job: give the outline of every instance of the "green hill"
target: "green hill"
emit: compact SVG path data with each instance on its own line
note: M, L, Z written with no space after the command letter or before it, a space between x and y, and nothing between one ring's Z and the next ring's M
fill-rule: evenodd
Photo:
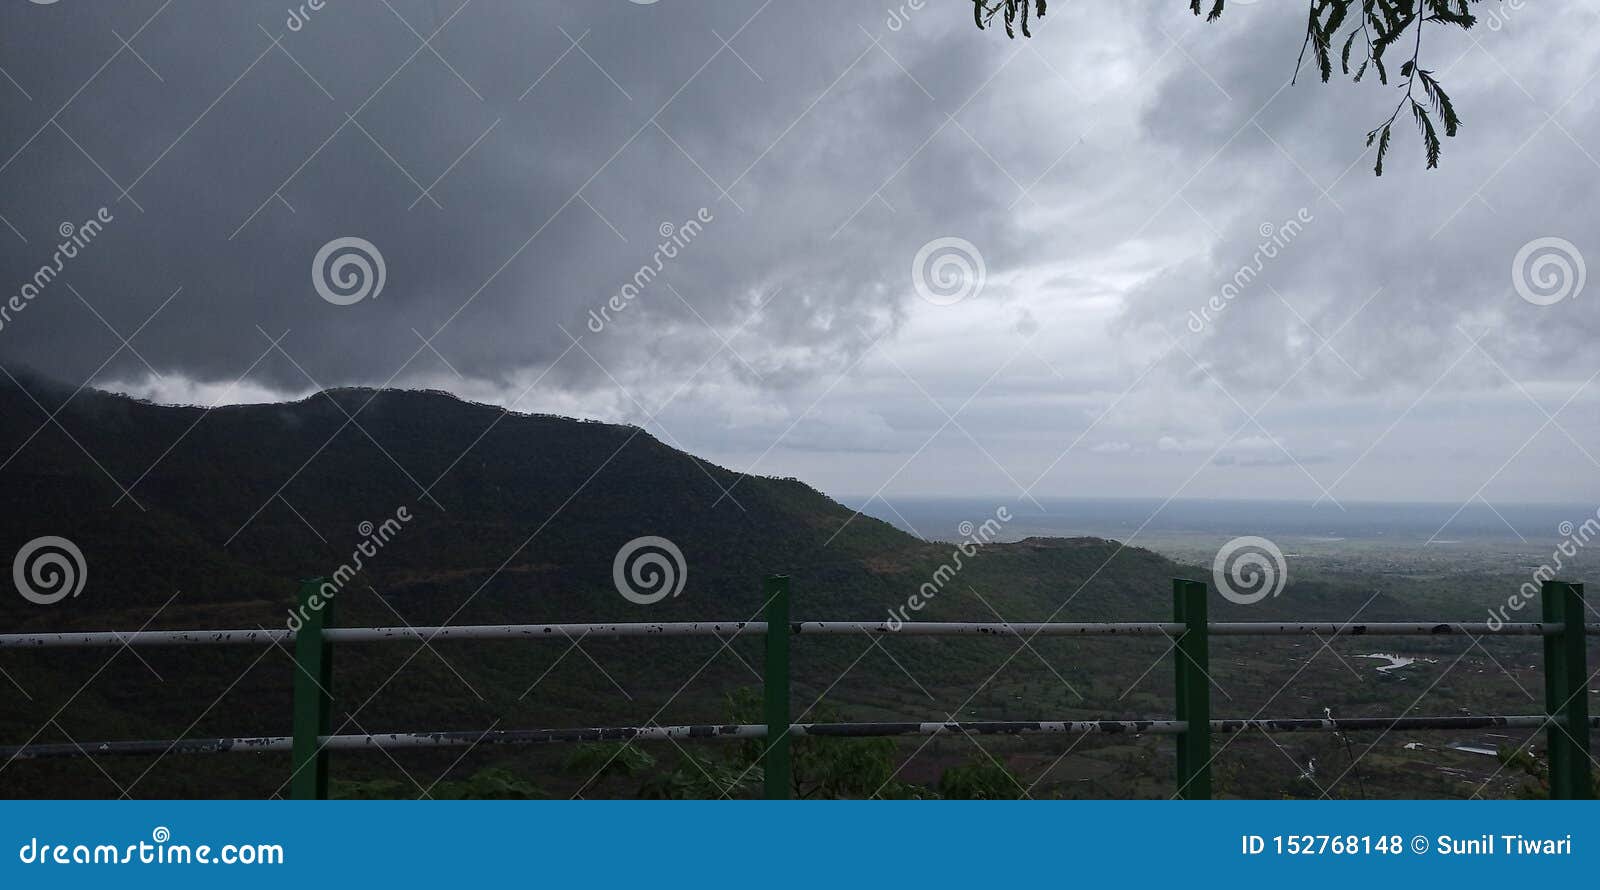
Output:
M926 607L904 613L913 620L1164 620L1170 613L1170 578L1206 576L1153 553L1098 539L1031 539L958 554L952 544L924 542L848 509L797 480L744 476L667 446L638 428L508 412L435 392L338 389L292 403L207 409L161 406L87 389L78 393L29 378L1 386L0 552L13 553L39 535L66 536L84 552L89 576L82 594L49 607L0 596L0 626L7 631L283 627L301 578L333 575L368 537L363 524L409 515L336 597L335 624L368 625L759 619L761 577L774 572L792 576L795 620L885 619L920 591ZM626 640L402 643L339 647L333 721L343 733L724 721L730 693L759 684L759 640L637 638ZM797 638L794 659L796 718L841 708L852 719L1163 717L1171 713L1166 639L1091 639L883 638ZM9 698L0 716L0 744L288 733L292 663L285 649L177 647L144 650L0 650ZM272 795L287 775L286 757L176 757L15 763L0 769L0 795L52 796ZM619 595L611 573L618 549L639 536L667 537L683 552L688 577L681 595L641 606ZM394 793L414 795L453 765L455 751L339 756L337 776L400 782ZM1247 613L1217 601L1216 617L1346 618L1371 592L1309 581ZM1101 794L1157 794L1171 746L1118 743L1093 787ZM549 784L565 751L477 751L450 774L506 763ZM1245 651L1246 692L1263 691L1292 644L1274 642L1245 650L1217 644L1219 657ZM976 752L962 741L940 741L903 777L933 783L933 765L959 763ZM1377 619L1402 607L1380 594L1363 613ZM1300 700L1281 707L1291 715L1318 711Z

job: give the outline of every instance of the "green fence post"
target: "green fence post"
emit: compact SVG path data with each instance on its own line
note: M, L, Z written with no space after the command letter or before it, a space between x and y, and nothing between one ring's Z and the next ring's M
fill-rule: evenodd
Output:
M293 725L291 795L293 799L327 799L329 753L320 747L320 737L329 733L331 718L332 648L323 638L324 627L331 622L332 601L320 593L324 578L304 580L300 588L298 613L302 623L296 635L294 654L296 665L293 687Z
M790 645L789 601L789 577L782 574L766 577L763 589L767 627L763 685L765 718L767 733L764 761L764 786L766 799L787 799L791 796L789 651Z
M1185 625L1174 646L1176 690L1176 719L1188 723L1188 729L1177 737L1177 797L1187 799L1207 799L1211 797L1210 752L1210 707L1208 666L1207 586L1202 582L1173 579L1174 622Z
M1594 795L1590 777L1588 687L1584 617L1583 584L1545 579L1541 592L1543 622L1561 627L1559 633L1544 636L1546 715L1552 721L1547 730L1550 795L1552 799L1590 799Z

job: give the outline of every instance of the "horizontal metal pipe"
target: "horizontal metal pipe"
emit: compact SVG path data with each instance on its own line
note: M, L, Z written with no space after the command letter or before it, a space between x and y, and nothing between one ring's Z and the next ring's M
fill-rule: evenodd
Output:
M853 635L862 633L907 636L950 636L973 635L1014 636L1141 635L1155 636L1176 634L1183 631L1184 624L1165 622L1032 623L1026 622L903 622L869 621L806 621L793 624L791 632L802 635Z
M393 641L488 639L545 639L566 640L661 636L719 636L763 635L768 631L766 622L579 623L347 628L331 628L323 632L328 643L359 643ZM1100 636L1176 636L1185 626L1169 622L1099 622L1095 623L810 621L791 624L791 633L803 635L852 635L861 633L909 636ZM1347 623L1213 622L1207 626L1212 635L1243 636L1316 635L1320 636L1551 635L1559 632L1559 626L1536 623L1505 623L1494 629L1488 623L1436 622L1405 622ZM287 629L177 630L0 634L0 648L30 648L189 645L264 645L293 642L297 634ZM1600 635L1600 623L1584 626L1588 635Z
M553 743L708 738L764 738L768 733L766 724L698 724L694 725L636 727L600 727L536 730L470 731L338 735L322 737L321 742L328 750L419 748ZM877 723L791 724L791 735L850 737L962 733L985 734L1055 733L1182 732L1187 726L1180 721L985 721L964 723ZM0 748L0 757L6 760L111 755L159 755L169 750L173 753L238 753L283 752L291 750L291 736L195 740L106 742L91 744L48 744Z
M768 734L765 724L699 724L671 726L567 728L563 729L327 735L320 740L328 750L388 749L541 744L546 743L718 738L763 738ZM1186 732L1189 723L1175 720L1092 720L1078 721L867 722L791 724L791 735L822 737L874 737L959 734L986 735L1055 734L1141 734L1170 735ZM1444 730L1499 728L1540 728L1548 721L1541 715L1519 716L1303 718L1288 718L1210 721L1211 732L1234 733L1255 730L1266 732L1324 732ZM288 752L293 744L289 736L212 739L125 741L86 744L39 744L0 748L0 760L17 760L92 756ZM1589 718L1590 726L1600 728L1600 715Z
M125 756L160 756L168 753L177 754L247 753L264 752L287 752L291 750L292 737L258 737L162 740L116 741L89 743L55 743L0 747L0 765L15 760L48 759L76 757Z
M0 634L0 648L115 647L126 644L130 646L193 645L268 645L279 642L293 642L294 634L286 629L276 630L257 629L253 630L169 630L124 632L116 631Z
M362 628L329 628L322 633L327 642L377 642L397 640L509 639L543 639L570 640L650 636L711 636L764 635L768 627L764 622L657 622L653 623L585 623Z
M397 641L480 639L542 639L570 640L646 636L723 636L766 633L765 622L659 622L655 623L584 623L347 628L328 628L322 635L327 642L350 643ZM108 631L74 633L0 634L0 648L97 647L183 645L263 645L294 642L297 633L286 629L275 629L202 631L186 630L122 632Z
M1289 718L1210 721L1211 732L1234 733L1252 730L1270 732L1348 732L1368 730L1459 730L1498 728L1536 728L1545 726L1550 719L1542 715L1518 716L1452 716L1323 718ZM1591 726L1600 727L1600 716L1589 719Z
M1185 625L1173 622L1015 623L999 622L801 622L794 626L794 633L835 635L865 632L900 635L1024 635L1061 636L1084 635L1175 635L1184 631ZM1559 632L1559 626L1536 623L1503 623L1496 628L1484 622L1212 622L1207 625L1211 635L1256 636L1316 635L1322 636L1409 635L1421 636L1469 633L1473 635L1552 635ZM1600 623L1586 628L1590 633L1600 634Z
M1208 625L1209 633L1213 635L1248 636L1307 635L1330 636L1395 635L1414 636L1468 634L1477 636L1512 635L1553 635L1560 632L1560 626L1537 623L1503 623L1495 627L1483 622L1371 622L1361 623L1339 622L1283 623L1261 622L1215 622ZM1600 624L1589 632L1600 633Z

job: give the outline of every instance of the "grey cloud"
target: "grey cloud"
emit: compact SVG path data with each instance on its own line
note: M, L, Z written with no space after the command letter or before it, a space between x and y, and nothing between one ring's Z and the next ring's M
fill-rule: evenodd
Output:
M1169 493L1231 435L1262 437L1245 416L1283 387L1258 421L1326 481L1347 472L1356 491L1463 498L1543 422L1518 385L1553 411L1593 373L1594 289L1544 308L1516 296L1511 260L1529 240L1557 235L1600 257L1594 214L1600 119L1583 91L1596 64L1559 9L1529 9L1476 44L1444 33L1426 48L1466 119L1440 170L1423 172L1413 134L1399 133L1388 176L1375 181L1360 140L1396 97L1375 82L1285 85L1304 17L1286 3L1235 5L1214 25L1194 19L1183 4L1062 4L1027 42L973 29L964 10L930 4L891 28L888 7L851 1L564 4L442 0L330 5L290 32L282 3L7 4L0 12L0 63L29 94L0 82L0 212L28 241L0 229L0 286L17 288L53 251L57 226L106 206L115 219L53 286L0 331L0 362L173 400L259 400L348 384L430 386L515 407L646 424L665 439L741 468L798 474L836 491L872 491L890 477L907 490L1014 490L1009 475L1058 493ZM989 273L984 291L958 307L933 307L915 296L910 261L925 242L952 235L977 244ZM383 294L343 308L323 302L312 287L311 257L341 235L370 239L387 262ZM1279 448L1223 451L1187 493L1228 494L1241 475L1283 497L1318 493ZM585 324L657 251L663 222L681 225L703 207L714 219L597 333ZM1553 427L1502 478L1546 497L1573 491L1570 442ZM1304 207L1315 219L1254 273L1262 223L1281 225ZM1251 278L1196 335L1187 319L1248 265ZM127 336L181 285L182 291L124 349L93 313ZM1561 422L1584 441L1593 418L1575 407ZM112 29L129 38L162 80L121 47ZM427 35L449 18L430 52L406 24ZM1469 444L1430 464L1446 438ZM1162 451L1161 437L1196 447Z
M330 4L295 31L285 29L281 4L221 5L178 2L160 13L135 43L167 82L159 83L125 52L74 101L62 121L124 186L150 167L132 192L141 214L49 127L11 169L6 215L34 232L108 204L118 222L69 277L120 331L131 330L179 284L185 292L143 331L135 344L158 370L212 382L234 379L280 332L295 363L273 353L250 376L289 392L317 384L404 382L451 367L470 378L506 383L517 371L554 362L587 318L652 258L662 222L683 222L704 206L715 218L611 328L584 343L600 364L624 379L638 370L688 372L705 360L706 325L760 339L758 382L787 386L847 359L898 320L909 256L953 218L974 241L1005 246L1010 223L994 190L1000 175L950 128L886 189L892 212L876 202L844 224L955 105L955 85L976 82L998 49L932 65L949 38L923 45L886 29L858 5L684 4L670 7L474 4L461 10L434 42L447 65L419 46L407 23L426 34L453 13L456 3ZM14 129L7 154L115 47L111 30L132 34L153 10L64 4L62 10L6 9L7 54L40 84L34 102L6 96ZM76 299L49 299L0 344L7 358L71 380L87 377L116 343L92 329ZM310 257L332 237L362 236L381 250L388 272L382 295L347 308L327 305L311 289ZM580 389L606 380L591 361L571 361L551 373L551 383ZM934 103L857 26L870 28L944 98ZM19 280L43 240L6 253L2 280ZM124 352L98 376L127 380L145 369ZM754 73L717 39L738 33L736 48ZM273 48L258 26L281 36L288 55ZM689 339L665 344L661 335L682 330ZM854 78L839 72L860 55ZM432 337L437 358L413 332ZM672 282L689 307L660 285Z

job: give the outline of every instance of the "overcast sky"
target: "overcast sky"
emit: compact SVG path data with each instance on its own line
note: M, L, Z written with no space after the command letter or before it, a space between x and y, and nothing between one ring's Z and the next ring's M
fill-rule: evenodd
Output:
M1470 35L1429 28L1422 49L1465 120L1437 170L1425 171L1415 131L1402 120L1384 178L1374 178L1363 135L1395 106L1394 87L1290 79L1306 15L1301 0L1232 3L1216 24L1190 17L1185 2L1055 2L1030 41L973 29L969 3L811 2L332 0L291 23L288 3L13 1L0 8L0 298L14 295L54 258L64 225L111 220L0 328L0 364L163 401L199 404L290 399L336 385L431 387L519 409L640 424L665 441L737 470L799 477L834 495L1265 497L1286 499L1593 502L1600 496L1597 284L1584 289L1577 264L1600 253L1596 9L1578 1L1479 5L1488 21ZM382 256L383 275L326 300L316 283L352 268L313 269L320 250L338 239L364 239ZM645 264L654 279L595 319ZM682 244L653 273L667 226Z

